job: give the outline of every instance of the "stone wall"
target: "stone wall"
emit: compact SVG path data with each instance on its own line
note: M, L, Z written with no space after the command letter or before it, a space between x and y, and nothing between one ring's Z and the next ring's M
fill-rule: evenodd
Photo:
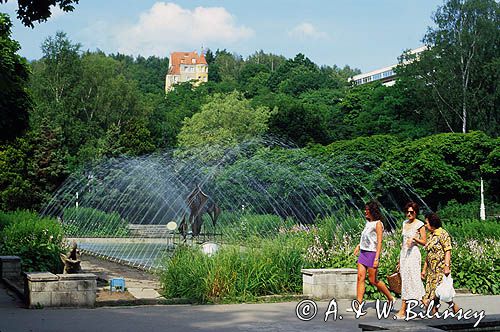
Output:
M355 299L356 295L357 269L341 268L343 269L302 269L303 281L303 294L312 298L328 300L334 299Z
M79 307L92 307L95 305L97 284L96 279L96 275L87 273L73 274L53 274L49 272L27 272L25 282L25 293L27 304L30 308L37 307L60 307L64 306Z
M8 279L19 278L21 275L21 261L20 257L16 256L0 256L0 279Z

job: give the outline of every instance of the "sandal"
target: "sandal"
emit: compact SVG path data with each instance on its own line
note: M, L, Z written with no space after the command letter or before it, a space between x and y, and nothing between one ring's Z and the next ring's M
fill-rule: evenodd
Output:
M401 315L398 313L394 315L394 319L397 320L404 320L406 317L406 315Z

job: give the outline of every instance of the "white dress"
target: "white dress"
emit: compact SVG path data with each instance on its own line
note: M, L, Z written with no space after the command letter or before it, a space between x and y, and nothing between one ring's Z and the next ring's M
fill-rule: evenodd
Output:
M408 240L414 237L417 237L419 233L419 229L424 226L423 222L417 219L415 219L411 224L407 219L403 223L403 241L400 256L400 271L402 283L402 289L401 298L404 300L408 300L412 299L421 300L425 294L425 290L421 278L421 254L419 248L415 243L409 248L407 244Z

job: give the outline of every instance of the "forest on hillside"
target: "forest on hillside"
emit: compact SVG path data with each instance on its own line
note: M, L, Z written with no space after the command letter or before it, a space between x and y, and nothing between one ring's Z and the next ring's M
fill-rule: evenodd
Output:
M389 88L377 82L355 86L348 79L361 71L352 67L318 66L302 53L291 58L259 51L245 58L227 50L208 50L205 55L209 66L209 81L196 88L187 83L179 84L167 95L164 89L168 58L132 56L84 50L78 41L70 40L63 31L49 37L41 43L43 57L30 62L16 54L21 46L11 38L11 20L6 14L0 14L0 112L0 210L14 210L20 208L39 209L71 173L108 158L120 156L136 156L206 145L230 147L257 136L273 137L330 160L332 154L350 156L360 162L375 155L374 167L395 167L414 181L418 192L436 206L452 201L467 202L477 200L479 179L485 177L489 200L499 202L500 132L500 64L499 3L493 0L475 0L459 7L456 1L449 1L439 8L433 18L435 26L426 32L423 42L429 48L416 60L408 52L401 55L400 62L411 60L409 64L397 67L397 83ZM461 20L459 14L475 19ZM293 151L286 158L293 158Z

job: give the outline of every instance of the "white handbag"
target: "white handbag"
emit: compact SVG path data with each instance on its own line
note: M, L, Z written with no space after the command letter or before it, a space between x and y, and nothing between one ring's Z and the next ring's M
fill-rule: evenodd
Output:
M442 282L437 286L435 291L436 297L438 297L441 301L446 302L452 302L453 298L456 294L456 293L453 286L453 280L450 273L450 275L446 276L447 275L443 276Z

